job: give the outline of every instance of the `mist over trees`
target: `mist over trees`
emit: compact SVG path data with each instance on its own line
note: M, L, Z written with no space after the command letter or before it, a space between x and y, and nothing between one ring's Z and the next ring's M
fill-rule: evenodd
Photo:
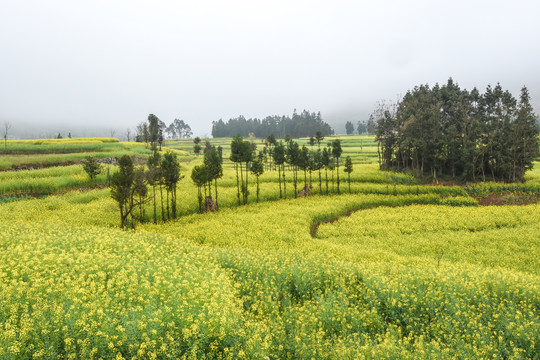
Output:
M475 87L471 92L461 88L450 78L445 86L436 85L431 88L427 85L420 85L409 91L399 103L392 105L386 104L377 108L374 116L377 120L377 138L379 150L379 159L381 167L387 169L411 169L416 176L432 175L435 181L438 176L444 175L467 180L488 179L502 181L521 181L526 171L532 168L533 162L538 155L538 133L537 117L533 112L527 87L523 87L518 101L498 84L493 88L489 85L482 95Z
M287 135L297 138L302 137L314 136L317 132L321 132L325 136L331 135L335 132L328 123L324 122L320 113L310 112L305 110L298 114L295 109L292 116L268 116L263 119L253 118L247 119L241 115L236 118L230 119L226 122L221 119L212 123L212 131L211 133L214 138L221 137L233 137L240 134L243 137L248 137L251 132L258 138L265 138L272 134L279 138L283 138Z

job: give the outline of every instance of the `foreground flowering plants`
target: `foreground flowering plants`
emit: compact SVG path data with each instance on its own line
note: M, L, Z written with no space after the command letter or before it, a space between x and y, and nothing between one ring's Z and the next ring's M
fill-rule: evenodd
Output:
M450 358L535 358L539 357L540 319L539 315L540 293L540 210L537 204L520 207L477 207L470 198L461 195L443 198L435 194L315 196L311 198L269 202L237 208L226 208L217 213L185 216L174 222L157 225L145 224L132 233L117 229L116 208L106 189L0 204L0 359L94 358L279 359L315 358L330 359L364 358L413 359Z

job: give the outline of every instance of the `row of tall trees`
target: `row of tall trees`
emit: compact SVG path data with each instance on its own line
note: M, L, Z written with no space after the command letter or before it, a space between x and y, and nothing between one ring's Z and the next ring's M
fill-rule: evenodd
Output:
M212 135L214 138L221 137L232 137L239 134L244 137L248 137L250 133L259 138L265 138L270 135L273 134L279 138L284 138L287 134L293 137L301 137L314 136L319 130L325 137L334 133L330 125L323 121L320 112L316 113L305 110L298 114L295 109L292 116L268 116L263 119L253 118L247 119L243 116L239 116L231 119L225 122L221 119L212 123Z
M465 180L490 179L497 181L521 181L526 171L532 167L534 159L538 156L538 137L539 131L527 88L523 86L519 99L515 99L509 91L505 90L498 84L494 87L488 86L483 95L475 87L471 92L461 88L450 78L446 85L430 87L426 85L418 86L408 92L397 105L380 107L375 111L378 127L376 137L379 149L379 159L381 167L387 169L411 169L418 177L429 173L436 181L438 176L444 175Z
M153 219L154 223L158 222L157 212L158 200L156 193L159 189L162 221L173 219L177 217L177 183L184 177L180 175L180 165L175 153L167 152L162 156L158 151L154 151L153 155L149 157L146 170L144 166L135 166L131 157L127 155L122 156L118 162L118 171L111 176L110 184L111 188L111 196L118 204L120 215L120 225L123 229L128 226L134 229L137 221L144 222L145 216L145 205L150 199L153 203ZM152 194L148 194L148 185L152 190Z
M151 201L153 205L153 222L158 223L158 207L161 207L161 218L163 222L177 217L177 183L184 177L180 175L180 165L175 153L167 152L163 155L156 149L148 159L146 166L135 166L131 157L124 155L118 160L118 171L112 175L110 180L111 196L117 202L120 215L120 226L135 228L137 222L145 222L145 205ZM326 194L329 194L329 183L328 170L332 174L332 193L334 189L334 170L337 175L337 193L340 194L339 166L342 152L340 140L334 140L321 149L320 142L317 149L308 149L305 145L301 147L291 139L285 141L269 141L267 145L272 147L272 164L267 168L271 171L278 170L280 198L287 198L286 186L287 172L292 173L295 198L298 194L299 173L303 172L304 182L304 190L311 194L312 180L312 172L318 171L319 181L319 193L323 194L321 170L325 170L326 178ZM256 146L239 135L234 137L231 146L231 158L236 172L238 205L248 204L249 190L249 174L256 177L256 201L259 202L259 177L266 171L262 151L256 154ZM211 146L209 151L205 151L203 163L192 168L191 179L198 189L199 212L214 211L218 209L218 181L223 175L223 159L215 146ZM345 161L345 171L348 175L350 193L350 174L352 170L352 161L348 156Z
M311 150L306 145L301 146L289 137L285 141L277 141L273 135L269 135L266 140L264 149L256 154L256 147L253 143L243 139L241 135L235 136L231 144L231 155L230 159L233 163L236 174L237 190L237 200L239 205L248 203L249 173L256 175L257 185L257 202L259 198L259 177L267 169L274 172L277 168L280 198L287 198L287 171L292 177L295 197L299 196L299 184L302 180L298 177L303 175L304 185L303 189L304 193L312 191L313 172L318 173L319 193L323 193L322 180L322 169L325 173L326 194L329 194L329 184L328 171L331 170L332 180L332 191L334 187L334 170L336 170L337 178L337 193L341 193L340 186L339 169L342 152L341 143L339 139L334 140L321 149L320 143L324 137L319 133L317 150L312 149L315 141L311 141ZM352 162L349 156L347 171L352 172Z

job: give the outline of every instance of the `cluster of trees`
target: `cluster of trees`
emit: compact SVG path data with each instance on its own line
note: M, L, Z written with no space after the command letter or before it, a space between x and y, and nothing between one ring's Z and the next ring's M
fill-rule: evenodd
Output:
M135 142L143 142L150 146L154 151L159 144L160 150L164 140L163 131L166 126L157 116L153 114L149 114L146 122L139 123L136 128Z
M519 100L515 99L510 92L503 90L499 84L493 88L489 85L483 95L475 88L470 92L461 88L450 78L446 85L430 87L426 85L418 86L407 92L403 99L394 106L379 107L374 115L378 126L376 137L379 149L379 159L381 167L387 169L410 169L418 176L423 176L428 172L436 181L438 176L444 175L474 181L480 178L513 182L522 179L526 171L531 168L534 160L538 155L538 128L536 117L530 104L530 97L526 87L522 88Z
M271 134L266 138L263 150L257 153L255 144L246 140L240 135L235 136L231 144L231 155L230 159L234 164L237 182L237 195L238 205L248 203L248 176L249 172L256 176L257 182L257 202L259 198L259 176L263 174L266 169L270 171L278 170L278 182L280 194L280 198L287 198L286 188L287 172L292 176L295 198L299 195L298 183L300 183L299 174L303 172L304 184L303 193L311 192L312 186L313 172L318 173L319 193L323 194L322 178L322 170L325 170L325 177L326 193L329 194L329 182L328 171L331 171L332 192L334 188L334 173L337 173L337 193L340 194L339 166L342 153L341 143L339 139L334 140L321 149L321 143L324 137L320 131L316 137L310 137L310 143L311 149L304 145L302 147L296 142L287 136L284 141L277 141L275 136ZM352 160L347 156L345 171L349 173L349 192L350 190L350 172L352 172ZM317 149L313 148L317 144Z
M300 145L289 137L282 141L277 141L274 135L267 136L263 150L257 152L257 146L254 142L246 140L240 135L235 136L231 143L231 159L236 173L238 205L248 204L249 190L249 174L256 177L256 201L259 202L259 178L266 170L278 172L280 198L287 198L286 186L287 172L291 173L293 180L295 197L299 196L298 185L299 181L299 171L304 173L304 192L311 193L313 171L318 173L319 193L323 194L322 179L322 171L325 171L326 194L329 194L329 170L331 174L332 192L334 192L334 173L337 180L337 194L341 193L339 174L340 160L342 153L341 142L338 138L321 147L324 136L319 132L316 137L309 138L311 149ZM135 228L136 222L145 222L145 204L153 200L153 222L158 223L158 197L161 201L161 216L163 222L177 217L177 183L184 177L180 175L180 165L175 153L167 152L162 157L157 148L149 158L146 167L134 166L132 158L126 155L120 158L118 162L119 170L110 177L111 197L117 201L120 214L120 226ZM218 181L223 175L223 159L221 151L207 141L205 146L203 163L194 167L191 174L191 179L198 189L199 212L218 210ZM93 177L99 173L100 167L94 159L86 159L84 165L89 175ZM346 157L344 171L348 173L349 191L350 192L350 174L352 170L352 158ZM155 195L159 190L160 196Z
M170 125L166 127L164 131L169 135L169 138L173 139L186 138L190 138L194 134L193 133L190 126L182 120L178 119L174 119L174 120Z
M162 221L177 218L177 200L176 195L177 183L183 178L180 174L180 165L175 153L167 152L162 156L156 149L153 155L149 157L146 170L143 166L135 166L130 156L124 155L118 160L119 171L113 174L110 181L111 196L118 204L121 219L120 225L123 229L129 225L134 229L137 221L144 222L145 216L145 204L151 199L153 203L153 221L157 224L157 203L156 188L160 191ZM152 188L152 196L149 195L148 186ZM163 188L166 193L164 197Z
M199 212L201 213L209 210L214 211L218 209L218 185L217 180L223 176L223 168L222 166L223 160L215 146L210 145L210 149L204 153L203 164L195 166L192 170L191 179L198 189L198 196ZM212 183L214 186L214 190L215 198L212 198ZM203 201L203 190L204 188L204 204Z
M170 139L186 138L190 138L193 134L189 125L182 120L176 119L172 122L168 126L155 115L150 113L146 121L142 122L136 126L135 141L138 142L143 142L150 145L154 148L158 145L161 147L165 136L168 135ZM130 141L131 135L131 131L128 129L126 133L127 140Z
M320 113L311 113L305 110L299 114L294 110L292 116L268 116L263 119L254 118L247 119L243 116L231 119L225 122L221 119L212 123L212 135L214 138L221 137L232 137L239 134L244 137L248 137L251 132L258 138L265 138L270 135L273 134L279 138L284 138L286 134L296 138L301 137L314 136L318 130L325 136L333 134L334 132L330 125L324 122Z
M374 118L373 113L369 118L367 122L363 121L358 121L356 131L359 135L363 134L367 134L372 135L376 134L377 128L377 123ZM348 135L354 134L355 130L354 124L350 121L347 121L345 125L346 133Z

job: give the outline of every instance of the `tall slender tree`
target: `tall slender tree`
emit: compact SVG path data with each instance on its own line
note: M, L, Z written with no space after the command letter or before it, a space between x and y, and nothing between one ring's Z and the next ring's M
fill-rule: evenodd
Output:
M341 144L341 140L337 139L335 139L332 143L332 154L335 160L337 172L337 193L340 194L340 188L339 169L339 160L341 156L342 152Z
M154 151L152 155L148 159L147 165L148 169L147 173L147 181L150 186L152 186L153 194L152 198L153 202L153 219L155 224L157 224L157 215L156 192L156 186L160 183L161 175L161 170L160 166L161 160L160 152Z
M5 121L4 123L3 130L3 135L5 146L5 153L7 153L7 140L9 132L10 128L11 130L11 125L9 121Z
M258 158L254 160L253 160L251 164L251 171L254 176L256 176L256 201L258 204L259 200L259 195L260 191L259 184L259 178L264 172L264 167L262 161Z
M285 186L285 170L284 165L286 160L285 153L285 147L281 141L279 143L275 145L273 152L273 156L274 162L277 165L278 169L278 179L280 194L280 200L283 196L282 195L281 176L281 172L283 171L283 176L284 188ZM285 196L286 199L286 189L284 190Z
M348 185L349 193L351 193L351 185L350 174L351 174L353 170L353 166L352 161L350 156L347 156L345 160L344 171L345 172L348 174Z
M133 193L132 188L134 177L134 168L132 159L128 155L124 155L118 160L119 171L115 173L111 176L111 197L118 203L120 214L120 227L124 229L128 216L132 214L133 204ZM131 227L134 227L133 222Z
M161 166L164 182L166 188L167 194L167 209L169 209L169 194L171 198L171 203L172 217L174 220L177 216L177 183L184 176L180 176L180 165L176 153L175 153L169 151L164 154ZM168 214L170 219L169 212Z
M206 153L204 159L204 165L207 169L208 181L210 182L214 181L215 193L215 204L218 209L218 191L217 180L223 176L223 172L221 159L215 146L212 146L211 150Z

